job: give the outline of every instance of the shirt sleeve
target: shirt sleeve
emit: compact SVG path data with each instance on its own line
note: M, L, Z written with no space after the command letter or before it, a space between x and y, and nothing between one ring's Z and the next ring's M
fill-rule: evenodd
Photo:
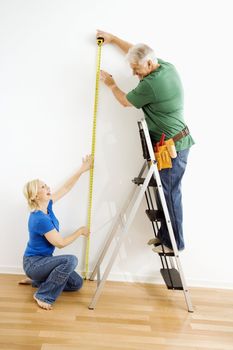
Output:
M35 228L34 228L37 233L42 236L48 232L54 229L55 229L54 225L50 218L51 217L44 216L39 218L38 218L36 223L35 224Z
M138 86L127 94L126 97L129 102L137 108L141 108L146 105L154 101L155 98L154 93L149 83L144 80L143 80L139 82Z

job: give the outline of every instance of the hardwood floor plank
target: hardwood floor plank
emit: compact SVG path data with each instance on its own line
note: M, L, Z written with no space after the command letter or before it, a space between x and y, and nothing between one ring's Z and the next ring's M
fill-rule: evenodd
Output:
M129 350L233 350L233 290L192 288L190 290L195 313L187 313L183 292L167 290L164 285L159 285L132 283L125 283L107 281L102 295L95 310L89 310L88 306L96 288L96 282L85 281L84 286L79 292L69 293L62 293L51 311L41 310L33 299L36 288L16 284L22 277L17 275L0 275L0 350Z

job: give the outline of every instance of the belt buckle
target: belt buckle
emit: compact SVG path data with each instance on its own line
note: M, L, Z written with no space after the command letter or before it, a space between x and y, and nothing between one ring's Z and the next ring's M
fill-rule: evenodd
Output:
M189 130L187 126L181 131L183 137L187 136L189 134Z
M184 129L181 131L182 137L184 137L186 136L186 129Z

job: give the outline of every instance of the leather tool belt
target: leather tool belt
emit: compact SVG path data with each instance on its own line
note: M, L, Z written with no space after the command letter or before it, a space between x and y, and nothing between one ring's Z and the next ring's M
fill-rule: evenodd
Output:
M175 142L176 142L185 137L189 134L189 130L187 126L186 127L172 138L165 140L165 134L162 134L160 142L157 142L154 146L155 157L157 161L157 166L159 171L160 170L168 168L172 168L172 158L176 158L177 154L175 146Z
M176 142L180 140L182 138L190 134L189 130L187 126L185 128L173 137L173 141Z

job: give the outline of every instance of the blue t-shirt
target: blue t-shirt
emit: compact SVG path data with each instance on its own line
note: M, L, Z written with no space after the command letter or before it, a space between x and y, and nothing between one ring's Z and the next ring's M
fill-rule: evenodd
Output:
M43 236L48 232L54 229L59 231L59 222L55 216L53 212L52 205L54 201L50 200L47 209L47 214L39 210L30 213L28 224L29 236L29 240L25 251L24 256L51 256L56 248Z

